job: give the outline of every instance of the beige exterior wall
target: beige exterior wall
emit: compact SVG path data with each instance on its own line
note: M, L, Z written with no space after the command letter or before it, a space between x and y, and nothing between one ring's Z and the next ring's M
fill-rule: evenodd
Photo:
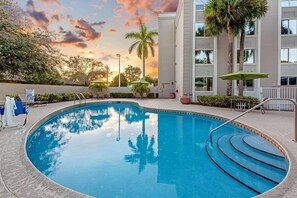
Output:
M158 25L159 23L159 42L158 44L159 50L158 62L159 66L158 75L159 83L158 81L159 89L159 98L169 98L169 94L172 92L175 92L175 23L176 13L163 13L159 15Z
M261 72L269 73L269 78L261 80L260 86L263 87L278 85L279 83L279 72L278 70L280 62L280 48L279 44L280 34L280 23L281 17L279 13L280 8L280 4L279 0L270 0L269 3L269 10L265 16L261 21L261 39L260 37L261 42L259 50L260 50L261 62Z
M175 49L176 69L175 73L176 87L179 91L179 96L190 93L197 95L226 94L226 81L221 80L219 76L228 73L227 68L227 50L228 42L226 32L221 33L217 38L199 37L195 38L195 23L204 21L203 11L194 11L195 4L195 0L180 0L177 12L176 21L176 32L175 37L176 47ZM245 49L255 49L255 62L253 63L244 65L244 70L268 73L269 79L260 79L254 80L254 86L249 90L244 92L245 95L260 97L261 87L266 87L280 85L280 76L297 76L297 63L281 63L281 48L297 48L297 35L281 35L281 19L297 19L297 7L281 7L281 0L269 0L268 5L269 9L265 17L256 22L256 34L252 36L246 36L245 41ZM195 50L214 50L215 55L213 64L205 65L203 64L195 65ZM214 91L195 91L194 86L195 77L210 77L213 76ZM237 55L237 51L239 48L239 37L234 40L234 66L233 70L238 72ZM235 80L233 86L233 91L236 95L238 91Z
M178 98L182 96L183 96L183 83L184 85L183 76L183 67L184 55L183 57L184 51L184 47L183 49L184 43L184 33L183 35L184 27L184 5L183 0L180 0L177 12L176 21L176 48L175 52L176 62L176 71L175 75L176 81L176 90L178 90L177 97Z

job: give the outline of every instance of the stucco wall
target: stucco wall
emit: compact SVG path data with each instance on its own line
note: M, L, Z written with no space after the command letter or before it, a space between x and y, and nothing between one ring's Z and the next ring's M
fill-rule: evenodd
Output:
M0 100L4 99L5 95L10 94L25 94L25 90L28 89L34 89L36 94L41 94L46 93L50 94L51 93L55 93L76 92L90 92L92 91L88 88L90 87L80 86L64 86L48 85L44 85L24 84L18 84L4 83L0 83ZM120 87L122 88L116 87L108 87L108 91L109 93L118 92L122 92L127 93L131 92L131 87ZM158 93L158 90L159 91L157 87L149 87L151 91L151 93Z
M265 16L261 21L261 48L260 46L261 54L261 72L269 73L269 78L261 80L261 86L264 87L278 85L278 74L280 50L279 41L280 37L279 26L279 21L281 17L279 12L280 8L280 4L278 0L269 1L269 10Z
M193 80L194 60L194 47L195 43L194 38L194 25L195 21L194 16L194 1L192 0L184 0L184 17L183 21L184 25L184 35L183 40L184 44L183 57L184 55L183 66L183 77L184 81L183 88L183 94L193 94Z
M89 88L84 86L64 86L46 85L26 84L18 84L4 83L0 83L0 96L1 98L5 97L6 94L25 94L27 88L28 89L34 89L36 94L51 93L56 93L75 92L88 92L89 90Z
M176 81L176 90L178 90L177 97L178 98L183 95L183 83L184 85L183 78L183 70L184 50L183 45L184 47L184 37L183 33L184 29L184 11L183 6L184 8L183 0L182 0L179 2L179 6L177 11L176 24L176 49L175 53L176 61L176 71L175 75Z
M158 46L159 50L158 63L159 67L158 74L159 83L158 81L160 91L159 94L159 98L169 98L169 94L172 92L175 92L175 23L176 13L162 13L159 16L158 24L159 26L158 34L159 32L159 41Z

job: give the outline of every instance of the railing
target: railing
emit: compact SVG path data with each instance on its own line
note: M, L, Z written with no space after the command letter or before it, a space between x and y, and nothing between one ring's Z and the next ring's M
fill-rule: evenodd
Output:
M78 92L79 96L80 94L83 99L86 104L86 99L84 95L82 94L84 93L79 93Z
M261 98L262 100L266 98L286 98L293 99L297 100L297 87L263 87L262 89ZM265 108L268 109L273 110L277 110L281 111L282 110L289 111L293 111L294 109L294 105L288 101L275 101L265 105Z
M75 93L74 96L74 105L76 103L76 99L78 99L80 104L81 104L81 101L84 100L86 104L86 99L84 95L81 93Z
M254 110L271 101L283 101L281 100L289 101L294 104L295 109L294 113L295 112L294 116L295 118L295 125L294 130L295 135L294 140L296 143L297 139L297 104L295 100L294 99L286 98L270 98L262 102L250 109L229 120L227 121L215 128L210 131L210 142L212 145L213 139L213 133L224 126L232 122L248 113Z

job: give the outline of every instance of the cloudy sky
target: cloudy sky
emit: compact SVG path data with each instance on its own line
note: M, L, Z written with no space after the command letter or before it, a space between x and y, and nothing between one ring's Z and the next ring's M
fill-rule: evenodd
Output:
M67 55L79 55L99 59L105 64L111 66L112 70L117 71L118 65L118 59L115 54L120 53L122 56L121 63L124 67L131 65L141 67L141 62L134 53L129 56L128 49L132 41L124 39L124 35L128 32L138 30L137 22L140 17L151 30L158 30L157 19L157 13L167 11L175 11L177 6L178 0L18 0L19 6L24 10L26 15L30 18L32 26L53 31L57 34L56 42L53 44L62 51L61 52ZM147 74L157 76L157 52L155 58L149 58L147 61Z

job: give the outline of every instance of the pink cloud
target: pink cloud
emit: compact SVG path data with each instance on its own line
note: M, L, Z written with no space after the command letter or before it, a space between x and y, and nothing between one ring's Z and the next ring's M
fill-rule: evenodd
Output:
M52 4L57 6L60 7L62 6L60 2L58 1L60 0L41 0L42 3L47 4Z
M101 36L101 32L97 32L86 20L82 19L76 20L70 19L70 24L77 29L76 30L76 31L80 36L86 38L89 42L90 40L92 41L100 38Z

